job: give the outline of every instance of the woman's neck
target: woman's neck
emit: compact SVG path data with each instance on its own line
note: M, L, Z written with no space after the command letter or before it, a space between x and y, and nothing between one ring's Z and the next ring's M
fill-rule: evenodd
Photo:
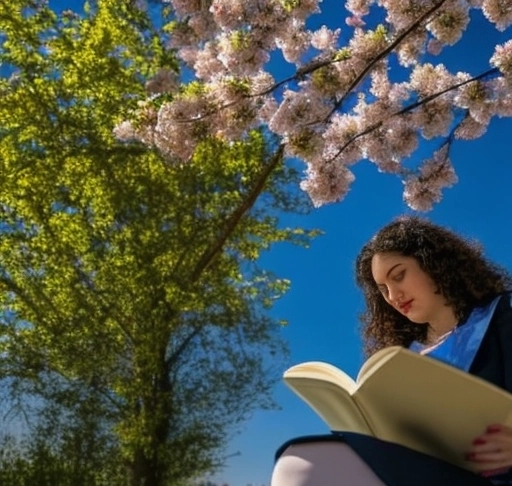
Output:
M439 341L449 333L457 326L458 320L452 307L446 306L444 310L435 319L428 323L427 338L427 343L434 343Z

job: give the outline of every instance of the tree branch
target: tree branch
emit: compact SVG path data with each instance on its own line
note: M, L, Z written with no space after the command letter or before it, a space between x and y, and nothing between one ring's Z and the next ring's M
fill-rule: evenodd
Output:
M172 354L165 359L165 365L168 372L172 365L176 363L179 357L185 350L193 339L202 331L202 327L197 326L193 330L189 335L185 337L185 338L175 351L174 349Z
M420 106L428 103L449 92L465 85L496 73L500 70L493 68L470 79L454 85L424 98L413 103L396 112L392 113L386 120L380 120L352 137L342 146L334 156L329 159L329 161L333 161L335 159L349 146L357 140L381 127L384 122L394 117L399 116L411 111Z
M221 251L225 243L232 234L241 220L253 206L258 197L262 192L267 181L274 170L282 160L284 155L284 146L280 145L276 152L272 156L252 188L238 207L227 220L225 225L219 234L217 239L203 253L190 275L189 284L193 283L199 278L202 273L212 262Z
M331 117L333 113L340 109L342 105L349 95L373 68L378 62L390 54L405 39L418 27L442 6L448 0L440 0L406 28L396 37L394 41L373 58L358 75L349 86L346 90L345 94L335 103L332 109L324 119L324 123ZM287 83L301 78L321 68L342 61L337 59L333 56L333 58L315 61L310 64L298 69L293 75L275 83L265 90L245 96L243 97L248 99L267 95L283 85ZM193 123L207 118L213 114L236 105L240 100L236 100L217 107L211 111L193 118L177 120L181 123Z
M408 37L410 33L414 31L418 27L444 4L448 0L441 0L413 22L397 36L393 42L378 54L374 59L370 61L354 80L347 89L345 93L335 104L329 114L325 117L324 122L330 118L334 112L341 108L342 105L348 96L365 77L379 61L383 59L391 53L395 48L399 46L402 41Z

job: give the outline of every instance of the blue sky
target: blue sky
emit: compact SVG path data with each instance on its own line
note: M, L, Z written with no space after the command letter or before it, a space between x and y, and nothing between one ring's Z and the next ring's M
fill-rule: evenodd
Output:
M289 365L308 360L329 361L355 377L362 360L357 316L363 309L363 302L354 281L353 264L359 249L378 229L398 215L413 212L402 202L402 184L395 176L378 173L374 165L363 161L354 167L356 179L347 197L340 203L317 209L305 217L284 219L289 223L322 230L324 235L316 239L308 250L279 245L263 257L262 264L292 281L291 291L274 306L273 315L289 320L289 325L281 331L290 348ZM509 221L512 204L512 119L496 119L482 139L454 144L451 158L459 178L458 185L444 191L443 201L425 216L483 244L489 257L512 271L512 226ZM323 422L282 383L275 388L274 396L282 409L278 411L256 412L230 444L227 453L233 454L223 472L212 478L218 482L236 486L269 484L275 450L285 441L296 436L329 432ZM488 60L497 44L511 38L511 29L499 34L477 11L463 40L439 56L448 67L477 74L489 68ZM316 25L323 24L345 28L343 2L339 0L323 0L322 13L313 19Z
M353 263L360 248L373 233L397 215L412 212L403 203L401 197L401 183L390 176L379 174L371 164L362 164L356 171L356 180L351 191L342 203L316 210L299 222L304 226L321 228L325 234L314 241L310 249L298 249L287 246L277 247L264 257L264 263L278 274L292 281L291 291L277 303L273 313L290 321L289 325L281 332L290 345L290 364L311 360L329 361L354 376L362 362L357 316L363 309L363 302L354 282ZM489 257L512 271L512 226L509 219L512 206L512 152L510 148L512 121L498 120L483 139L455 146L453 159L459 178L459 183L446 192L442 202L426 216L435 222L449 227L470 238L478 239L484 246ZM229 459L226 469L215 477L219 482L225 481L231 486L245 486L250 483L254 486L269 484L274 452L281 443L295 436L328 432L327 428L305 404L283 385L276 386L274 397L282 408L278 411L256 413L230 445L227 453L241 453Z
M402 201L402 184L396 177L379 173L372 164L363 162L353 167L357 179L343 202L318 209L304 217L285 217L282 223L322 229L324 235L316 239L308 250L283 245L277 246L262 258L261 265L292 281L291 291L274 306L273 315L290 321L282 333L290 348L289 364L310 360L330 361L354 376L362 361L357 316L363 309L361 297L354 283L353 262L360 248L373 233L397 215L412 212ZM495 120L484 137L476 141L455 143L452 150L452 160L459 178L458 184L444 192L443 200L426 216L437 223L446 225L468 237L478 239L484 245L488 256L512 271L512 226L509 222L509 213L512 208L512 120ZM224 471L209 479L235 486L269 484L274 452L281 443L295 436L328 432L327 428L305 404L280 383L275 389L274 397L282 409L255 413L229 445L227 452L231 456ZM440 56L449 67L477 74L489 68L488 61L495 44L510 38L512 29L500 34L478 13L474 18L463 40ZM324 0L321 6L323 13L312 18L312 25L318 26L322 24L345 29L343 2L339 0ZM79 2L68 0L54 0L50 3L57 7L68 6L76 9ZM287 68L275 62L276 78Z

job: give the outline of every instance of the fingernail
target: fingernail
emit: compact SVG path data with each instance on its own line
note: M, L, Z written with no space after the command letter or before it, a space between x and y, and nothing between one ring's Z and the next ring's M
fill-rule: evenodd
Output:
M500 474L505 473L509 471L509 468L505 467L503 468L488 471L484 471L480 473L481 475L486 477L493 476Z
M501 425L491 425L487 427L487 432L489 433L493 433L501 431L502 429Z
M482 445L486 443L487 442L486 440L479 437L480 438L476 438L473 442L473 445Z

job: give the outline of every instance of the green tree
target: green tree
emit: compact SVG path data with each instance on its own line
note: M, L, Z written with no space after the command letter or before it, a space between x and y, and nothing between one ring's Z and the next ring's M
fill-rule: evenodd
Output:
M21 439L11 435L3 435L0 440L0 484L14 486L119 486L126 484L121 464L116 460L116 452L99 440L101 434L94 428L83 428L79 430L68 430L57 444L51 442L50 438L55 438L56 434L51 430L49 435L42 435L43 430L39 430L27 437Z
M231 144L205 137L188 165L172 164L161 154L140 144L122 144L113 135L113 127L137 108L161 67L171 76L178 68L151 18L126 0L101 0L87 5L83 14L55 14L43 1L16 0L0 4L0 59L5 75L0 82L0 302L0 376L9 392L10 403L30 404L43 446L25 455L31 468L42 453L77 461L73 451L89 460L73 470L79 475L95 471L88 484L103 484L105 470L127 471L120 481L135 486L177 485L221 466L226 440L254 408L271 406L270 391L277 377L272 369L286 351L278 332L281 323L270 317L267 309L287 290L288 282L259 267L257 258L276 241L307 245L314 232L278 226L280 213L307 210L307 203L289 185L297 180L294 168L282 164L282 153L265 134L255 129L245 140ZM105 456L93 450L110 452L103 471L95 464ZM149 102L154 107L160 102L158 96Z

